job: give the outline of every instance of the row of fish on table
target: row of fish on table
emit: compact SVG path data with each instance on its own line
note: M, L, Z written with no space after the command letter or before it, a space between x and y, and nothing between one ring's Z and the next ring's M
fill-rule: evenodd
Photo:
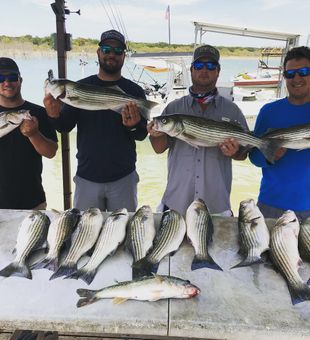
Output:
M173 209L163 213L158 231L156 231L152 209L146 205L137 210L130 219L127 209L120 209L111 213L104 222L104 216L98 208L90 208L81 215L77 209L70 209L58 214L51 222L47 215L39 211L32 211L22 222L17 237L15 250L16 256L13 262L0 271L0 276L8 277L12 275L32 278L29 262L31 253L46 242L48 250L45 256L31 265L32 269L46 268L54 272L50 280L63 276L76 279L80 278L88 284L92 282L100 265L109 255L113 255L120 244L125 241L125 246L131 253L133 258L132 269L133 280L116 284L98 291L83 289L76 290L82 298L78 303L78 307L91 303L103 298L116 297L115 302L121 302L130 298L153 301L163 298L179 297L186 298L199 294L200 289L186 280L170 276L156 275L159 264L164 257L177 251L186 235L196 252L192 261L191 269L208 268L222 271L221 267L213 260L208 251L211 242L214 229L212 218L204 202L198 198L188 207L185 218ZM240 253L244 259L231 269L264 262L264 254L268 249L271 261L280 271L287 282L293 304L310 299L310 289L300 276L298 270L302 262L299 255L299 250L305 260L310 261L310 220L305 220L300 224L293 211L286 211L269 231L264 218L253 199L240 202L238 222ZM78 261L92 249L93 250L87 263L78 268Z
M228 138L235 138L244 148L244 153L255 147L261 150L265 157L269 162L274 163L275 152L277 148L282 147L300 150L305 149L310 147L310 124L297 125L289 128L273 129L268 130L263 136L259 137L248 131L235 122L219 121L183 114L174 114L167 116L161 116L153 118L154 122L154 129L166 133L170 136L180 139L195 147L211 147L216 146ZM50 70L45 85L45 89L46 93L50 93L54 98L58 98L63 102L77 108L92 110L103 110L110 109L118 113L120 113L123 106L129 101L134 101L137 105L141 113L146 119L150 120L150 111L158 103L147 100L136 98L125 93L118 86L110 87L103 87L75 82L67 79L55 79L52 70ZM0 112L0 138L19 126L24 119L31 119L29 110L9 110Z

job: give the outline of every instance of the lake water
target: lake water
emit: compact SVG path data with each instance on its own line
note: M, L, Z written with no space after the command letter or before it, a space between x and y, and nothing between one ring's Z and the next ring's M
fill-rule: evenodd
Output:
M167 175L166 160L167 154L156 155L153 150L147 137L144 142L137 142L137 151L138 155L137 168L140 178L140 182L138 188L138 206L145 204L149 204L155 212L165 188ZM24 98L37 104L42 105L44 80L47 78L47 73L49 69L53 69L55 76L57 76L57 61L56 56L48 57L44 56L36 57L17 57L15 58L20 68L23 79L22 93ZM233 210L235 215L237 214L240 201L245 199L252 198L256 199L259 188L259 184L262 172L247 160L242 162L233 161L233 179L231 200ZM43 183L47 196L48 209L63 210L62 185L61 149L60 145L56 157L51 160L44 158ZM222 58L221 63L221 73L219 82L225 83L229 82L233 75L244 72L256 70L258 61L254 58ZM95 61L95 54L91 57L80 56L68 58L67 69L68 79L77 80L88 75L97 73L98 67ZM76 132L70 132L71 164L71 173L73 178L76 168ZM137 67L130 61L123 67L123 76L138 79L141 73L141 68ZM144 74L140 80L150 82L154 79L163 83L165 80L163 75L148 75ZM80 65L80 58L88 63L84 66ZM74 192L74 185L72 181L72 192Z

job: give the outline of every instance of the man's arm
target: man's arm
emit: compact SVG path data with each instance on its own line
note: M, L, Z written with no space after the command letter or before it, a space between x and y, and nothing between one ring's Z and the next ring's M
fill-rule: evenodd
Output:
M164 152L164 151L168 149L169 145L168 141L168 137L166 133L156 131L153 129L154 123L153 121L148 124L147 129L149 133L149 138L153 148L155 152L159 154Z
M20 127L20 131L24 136L29 138L29 140L32 144L36 151L42 156L49 158L53 158L55 155L58 148L58 143L46 137L39 131L39 127L37 118L33 116L31 120L24 120Z

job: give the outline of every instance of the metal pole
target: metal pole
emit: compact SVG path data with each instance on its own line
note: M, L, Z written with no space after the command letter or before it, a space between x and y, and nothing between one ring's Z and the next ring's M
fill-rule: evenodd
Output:
M67 74L66 61L66 53L67 49L66 42L65 15L65 0L55 0L55 3L51 4L51 6L56 16L56 24L57 46L58 70L58 74L59 78L66 78ZM62 160L63 186L63 192L64 208L65 210L71 208L71 194L72 196L71 187L71 179L70 156L70 148L69 133L61 133Z

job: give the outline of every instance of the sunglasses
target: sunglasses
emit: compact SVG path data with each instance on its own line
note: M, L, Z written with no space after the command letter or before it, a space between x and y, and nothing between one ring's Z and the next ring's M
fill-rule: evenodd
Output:
M297 69L292 69L284 71L283 74L286 79L293 79L297 73L301 77L305 77L310 75L310 67L305 67Z
M19 75L17 74L10 74L4 75L0 74L0 83L2 83L6 81L13 82L17 82L19 78Z
M114 52L114 54L119 56L123 54L125 50L123 47L114 47L106 45L101 45L100 47L101 51L105 54L111 54L109 53Z
M207 70L211 71L215 70L218 66L218 63L214 62L206 62L200 61L196 61L192 63L192 65L195 70L202 70L204 66L205 68L206 66Z

